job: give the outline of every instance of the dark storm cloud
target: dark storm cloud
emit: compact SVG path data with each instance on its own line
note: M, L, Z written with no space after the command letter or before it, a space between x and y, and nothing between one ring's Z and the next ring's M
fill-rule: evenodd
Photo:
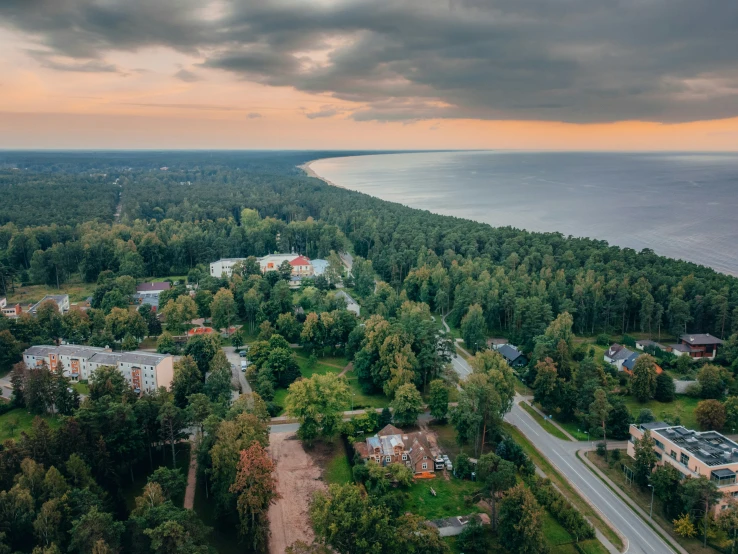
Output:
M351 115L358 120L414 120L436 118L530 119L596 122L635 119L674 122L738 116L738 2L734 0L328 0L252 0L214 4L192 0L120 0L6 0L0 3L0 21L36 37L42 45L63 56L101 62L108 51L162 45L201 56L204 67L222 69L248 80L330 95L365 105Z

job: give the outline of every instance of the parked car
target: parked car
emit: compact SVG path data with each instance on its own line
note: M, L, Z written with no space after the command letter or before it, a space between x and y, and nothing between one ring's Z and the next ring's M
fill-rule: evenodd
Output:
M241 371L244 372L245 372L248 366L248 361L242 360L241 363Z
M246 350L242 350L239 352L239 356L243 358L246 357L247 353L247 351Z

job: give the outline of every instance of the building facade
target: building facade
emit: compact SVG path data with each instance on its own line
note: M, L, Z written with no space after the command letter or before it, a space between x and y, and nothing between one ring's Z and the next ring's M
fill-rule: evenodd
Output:
M641 438L648 429L655 444L654 449L660 464L669 464L675 467L686 477L696 478L703 476L714 482L723 496L719 503L714 507L716 511L724 509L732 498L738 498L738 484L735 477L738 472L738 444L719 433L714 431L699 432L687 429L682 426L671 426L663 421L644 424L631 424L627 452L630 457L635 458L634 441Z
M314 273L313 267L311 262L307 257L293 253L272 254L256 259L259 264L262 273L278 270L282 263L288 261L292 267L292 275L299 278L308 277L312 277ZM224 258L210 264L210 275L219 278L223 276L228 277L232 276L233 268L237 263L245 261L248 258Z
M29 313L35 316L38 308L45 302L50 300L56 303L56 305L60 314L63 314L69 311L70 307L69 296L67 295L46 295L42 300L35 304L29 309Z
M667 350L678 356L687 355L694 359L699 359L706 358L712 360L716 358L718 346L723 344L722 340L707 333L708 334L686 334L681 336L679 343L668 345Z
M400 429L392 425L387 425L375 435L366 439L366 441L353 444L355 450L365 462L374 461L383 466L395 463L400 463L412 468L415 474L435 472L435 459L438 453L433 453L425 434L421 432L405 433Z
M162 386L170 390L173 377L173 356L144 352L113 352L108 349L87 346L65 345L58 346L42 345L31 347L24 352L23 360L27 367L33 367L45 364L53 371L60 362L64 369L64 375L75 381L88 380L94 371L102 366L112 366L117 368L136 392L151 392Z

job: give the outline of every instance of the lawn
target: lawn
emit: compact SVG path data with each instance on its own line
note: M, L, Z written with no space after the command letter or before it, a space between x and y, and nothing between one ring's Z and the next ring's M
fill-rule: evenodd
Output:
M322 357L317 357L319 363L329 366L333 366L341 370L349 363L347 357L335 356L326 356ZM309 357L303 352L299 350L295 352L298 362L302 360L307 361Z
M467 505L464 499L479 490L479 484L470 481L453 478L447 481L440 475L433 479L419 479L414 482L405 494L404 511L408 511L428 519L432 519L476 513L481 510L474 504ZM431 492L431 487L436 491L436 497Z
M34 303L40 301L45 295L65 294L69 295L71 303L78 302L84 300L93 294L96 287L96 283L71 282L62 285L59 289L46 285L33 285L18 287L8 296L7 301L8 305Z
M523 401L518 404L527 412L550 434L560 439L568 441L570 440L567 436L550 421L542 416L528 403Z
M432 431L436 433L437 437L438 445L441 449L443 453L447 455L454 461L460 452L464 452L472 457L475 457L471 446L467 446L463 447L458 444L456 440L456 432L453 426L449 423L443 424L439 424L431 422L430 426ZM489 443L485 445L483 453L495 451Z
M383 408L389 406L390 400L383 394L365 394L362 390L357 378L352 370L344 374L348 381L353 400L353 409L376 408Z
M329 373L340 373L341 369L337 367L324 364L320 362L317 363L311 368L307 358L297 357L296 359L301 373L304 378L310 378L313 374L323 375Z
M517 428L505 422L504 429L523 449L537 467L542 470L561 493L601 532L606 536L609 541L619 549L623 547L623 541L590 506L558 472L548 461Z
M141 494L150 474L159 467L163 466L172 468L171 453L171 446L167 445L160 450L155 449L152 451L153 465L153 471L147 451L141 453L142 457L134 466L133 471L134 479L132 483L129 475L125 475L121 477L121 493L125 501L129 511L135 507L135 498ZM176 464L186 477L189 469L190 455L190 442L182 442L177 444L176 449ZM177 499L180 506L182 505L183 499Z
M338 439L335 443L335 450L332 456L325 465L323 476L324 480L329 484L345 484L353 482L353 478L352 469L345 449L342 441Z
M89 395L89 387L87 383L85 382L78 382L73 385L73 386L77 391L79 394L84 395Z
M0 442L12 438L17 440L20 436L21 431L26 431L31 429L33 421L36 416L30 413L24 408L16 408L0 416ZM57 417L47 416L38 416L47 421L52 429L60 427L61 421ZM17 427L11 435L8 426L9 422L17 417L18 423Z
M653 413L656 420L665 420L667 419L673 422L679 417L680 424L690 429L698 429L698 425L694 413L697 406L701 399L697 398L693 398L683 395L677 395L675 400L670 403L664 403L653 400L644 403L640 403L633 396L622 397L634 421L642 409L650 409Z
M637 484L626 484L625 479L620 463L612 467L601 457L592 452L584 454L628 496L638 504L645 512L649 512L651 497L650 489L642 490ZM704 548L699 538L687 539L680 537L674 533L672 523L663 517L662 502L655 497L653 509L653 519L674 539L691 554L715 554L716 550L710 547ZM623 461L631 461L624 449L621 454Z

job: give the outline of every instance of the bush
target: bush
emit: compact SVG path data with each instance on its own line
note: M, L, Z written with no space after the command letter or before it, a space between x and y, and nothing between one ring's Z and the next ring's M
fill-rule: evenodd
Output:
M272 417L277 417L281 411L282 411L283 407L271 401L267 401L266 403L265 401L267 411L271 418Z
M656 388L654 397L657 401L664 402L672 402L675 398L675 387L674 380L664 372L657 376L656 383Z
M474 466L470 461L469 456L461 452L454 461L454 473L457 478L462 479L467 479L471 477L471 474L474 470Z
M645 408L640 410L640 412L635 422L639 424L649 423L655 421L654 413L649 409Z
M530 489L536 499L565 529L579 540L583 540L590 539L595 537L595 531L593 526L587 522L580 512L575 509L562 494L557 491L550 480L535 477L530 484Z
M623 335L622 342L622 344L629 347L634 348L636 347L636 342L634 338L628 335Z
M596 344L600 346L608 347L611 343L611 340L609 335L605 333L601 333L603 334L599 334L596 338Z
M620 461L621 457L622 457L621 452L621 450L617 449L610 451L610 457L611 463L615 464Z
M702 389L699 383L695 382L687 386L685 393L688 396L694 398L701 398L702 394Z
M607 452L606 443L600 441L597 445L596 450L597 454L601 457L607 457Z
M485 554L487 551L487 542L485 536L486 531L475 516L472 520L470 520L458 538L457 544L461 552L468 554Z

